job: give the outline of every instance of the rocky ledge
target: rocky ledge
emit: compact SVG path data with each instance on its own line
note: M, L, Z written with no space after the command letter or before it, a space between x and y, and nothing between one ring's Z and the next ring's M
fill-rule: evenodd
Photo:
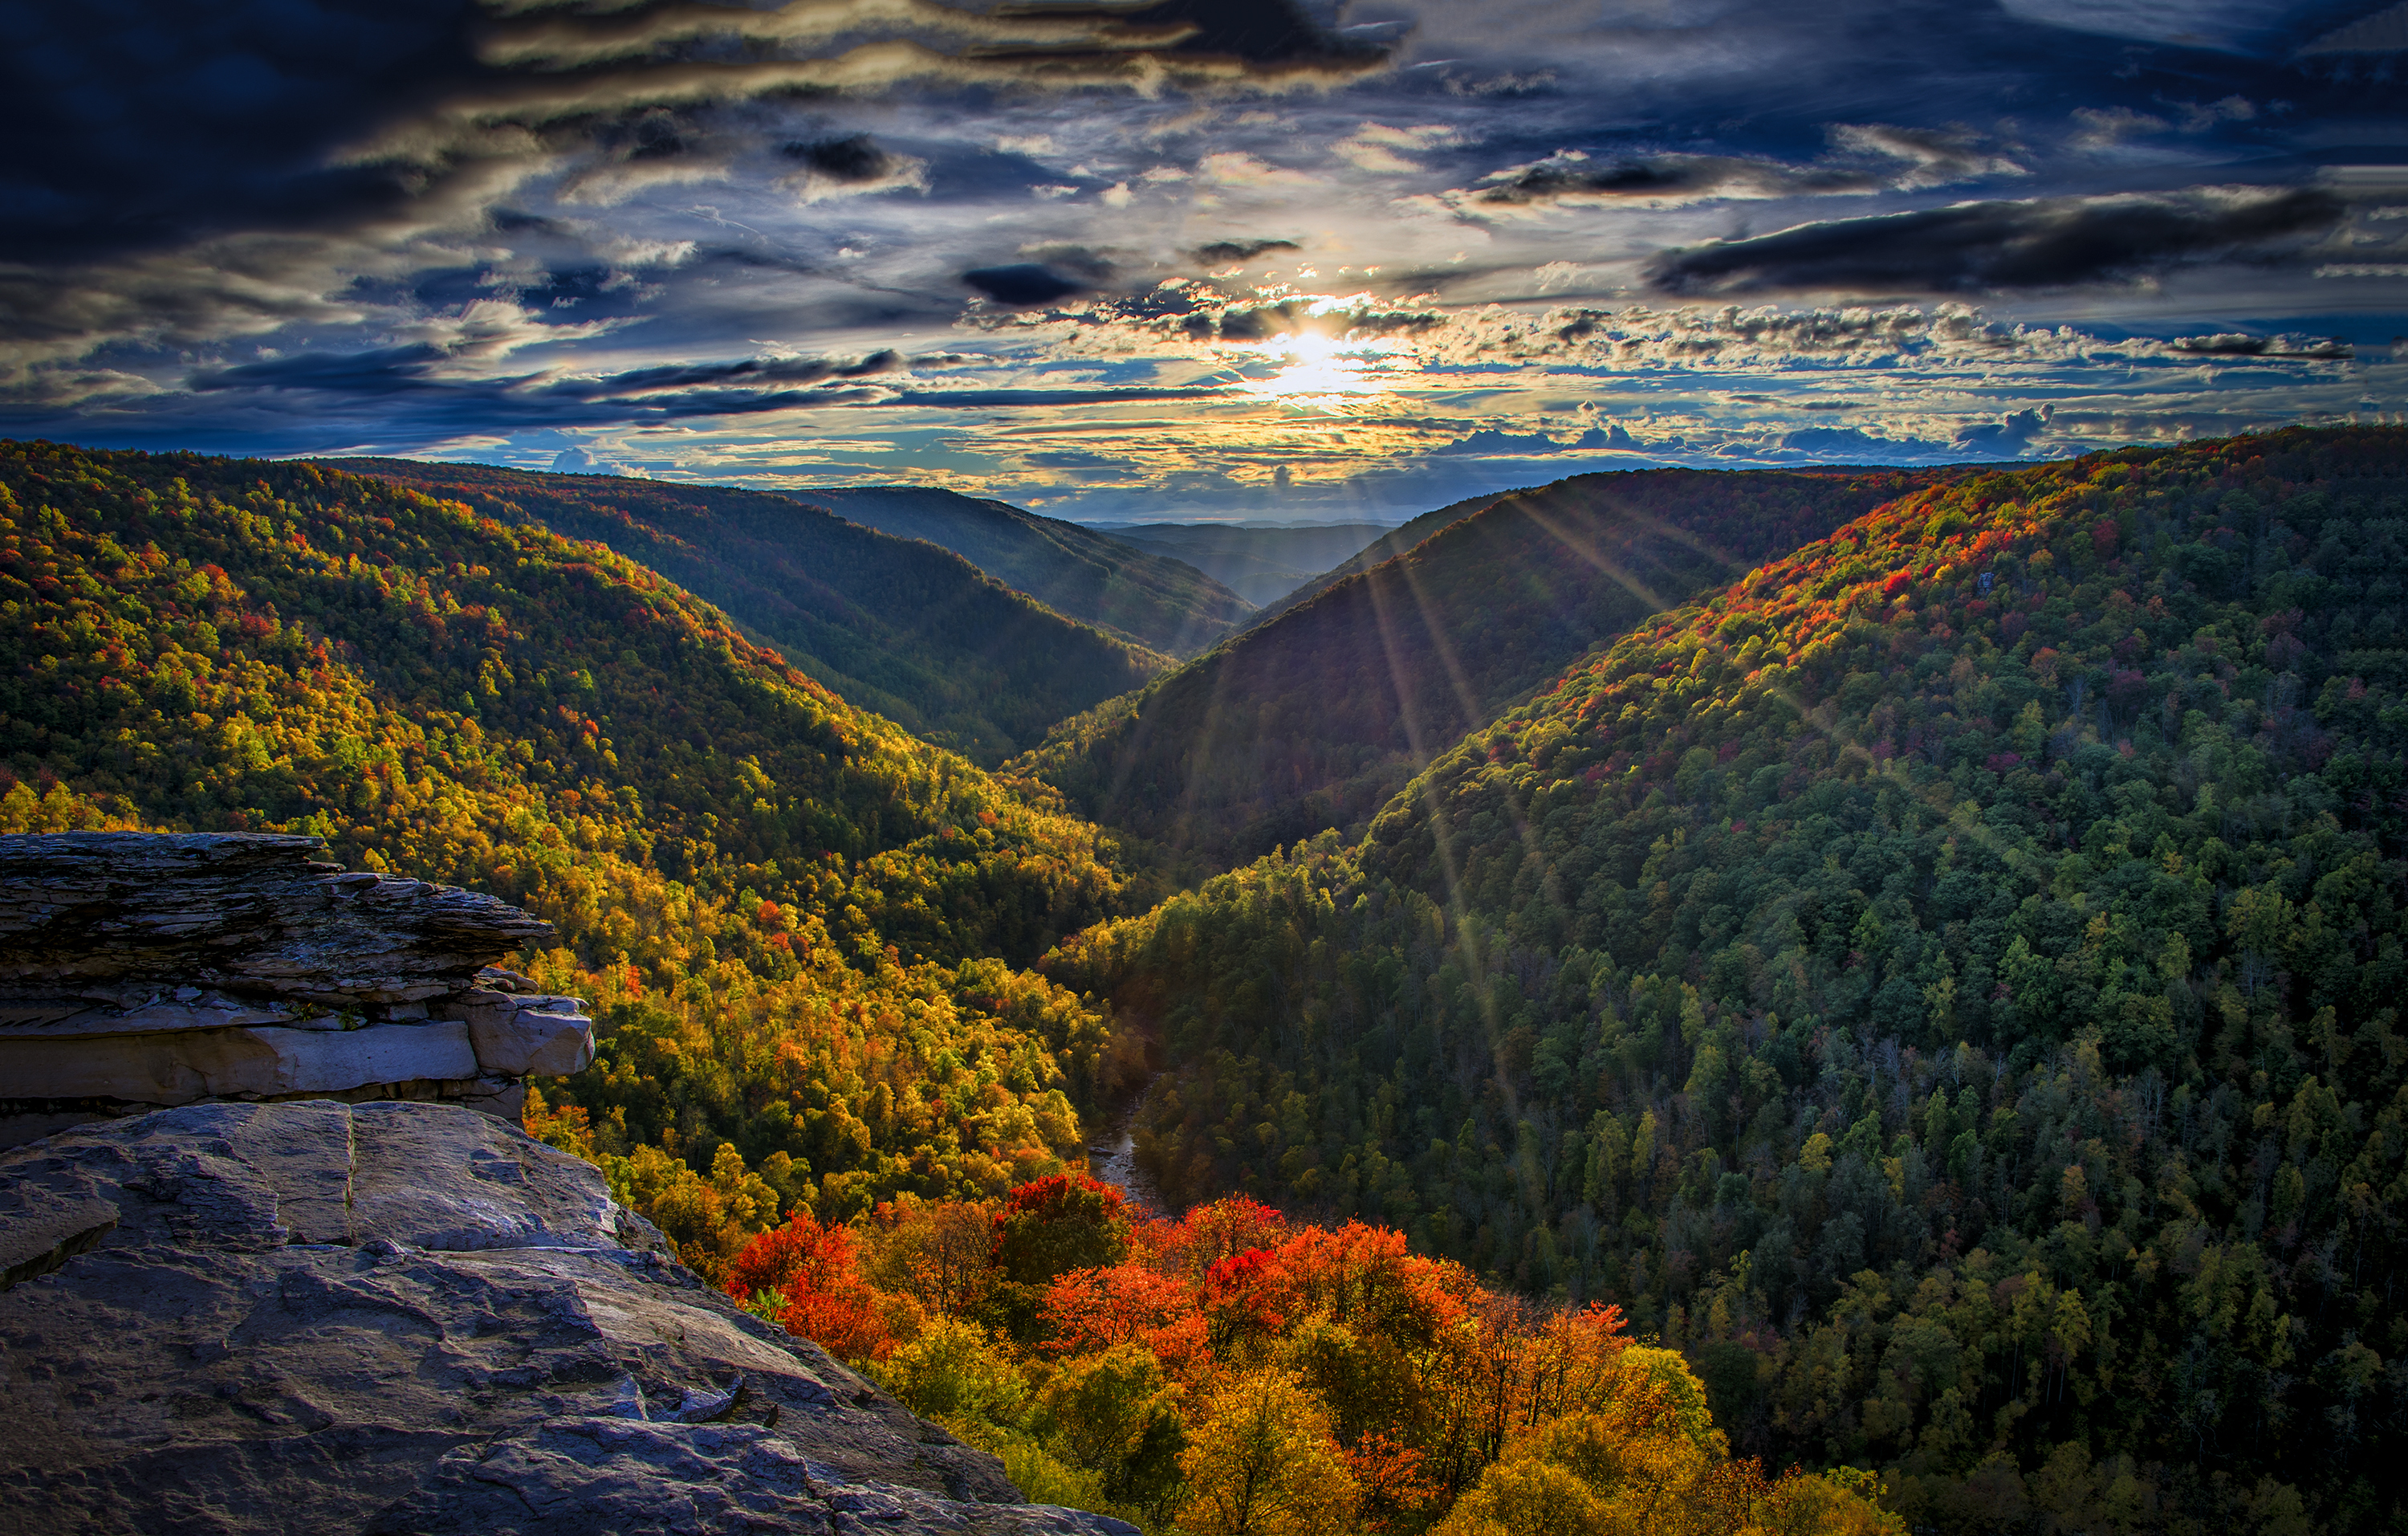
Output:
M320 839L290 835L74 833L0 837L0 1148L77 1124L209 1099L268 1101L299 1098L448 1099L515 1120L527 1076L573 1073L592 1059L592 1026L580 998L552 997L492 963L552 934L551 926L495 898L457 888L344 868L319 859Z
M1133 1527L1083 1513L1025 1504L993 1458L953 1442L822 1352L738 1310L672 1258L654 1230L613 1203L597 1170L490 1117L448 1104L319 1101L200 1104L79 1127L0 1155L0 1533L93 1532L537 1536L540 1533L941 1532L963 1536L1137 1536Z

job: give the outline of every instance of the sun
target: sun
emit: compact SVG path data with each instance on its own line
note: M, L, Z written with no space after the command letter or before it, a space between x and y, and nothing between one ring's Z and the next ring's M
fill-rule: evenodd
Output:
M1243 394L1297 404L1314 404L1387 394L1395 385L1380 360L1389 348L1382 343L1346 345L1327 337L1309 332L1276 337L1251 351L1282 359L1282 366L1270 377L1240 380L1236 387Z

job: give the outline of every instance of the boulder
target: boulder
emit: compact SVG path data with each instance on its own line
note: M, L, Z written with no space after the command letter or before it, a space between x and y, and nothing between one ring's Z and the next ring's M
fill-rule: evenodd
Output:
M476 1058L486 1070L515 1076L559 1076L580 1071L593 1060L593 1022L582 1014L583 999L543 996L515 996L476 989L448 998L446 1012L466 1021Z
M69 1129L0 1156L0 1400L14 1431L0 1447L0 1533L117 1532L687 1532L879 1530L993 1536L1135 1536L1133 1528L1091 1514L1023 1504L995 1459L960 1444L810 1344L742 1312L669 1256L656 1231L611 1201L598 1170L487 1116L442 1103L204 1103Z

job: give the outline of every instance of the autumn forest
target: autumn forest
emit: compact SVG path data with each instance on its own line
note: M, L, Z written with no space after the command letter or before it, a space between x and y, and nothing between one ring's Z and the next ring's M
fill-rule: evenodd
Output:
M2408 1432L2408 1027L2399 1017L2408 878L2408 428L2332 428L2140 448L2012 468L1597 474L1461 507L1259 613L1199 571L982 502L976 558L768 494L378 461L269 462L0 443L0 828L306 831L346 864L485 889L554 923L561 942L516 962L547 989L591 999L597 1060L528 1094L527 1131L593 1162L710 1285L867 1373L954 1436L994 1453L1026 1496L1173 1533L2405 1533L2408 1510L2383 1448Z

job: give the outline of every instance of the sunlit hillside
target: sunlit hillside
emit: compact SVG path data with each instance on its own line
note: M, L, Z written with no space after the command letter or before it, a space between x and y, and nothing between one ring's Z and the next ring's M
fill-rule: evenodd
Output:
M106 826L314 832L340 861L490 890L558 924L564 947L529 960L543 982L595 1001L603 1055L567 1096L590 1107L599 1146L637 1159L663 1224L695 1242L740 1241L722 1205L768 1220L798 1200L841 1214L899 1192L991 1194L1079 1155L1078 1105L1095 1100L1109 1025L1094 1009L1018 967L1107 910L1116 886L1091 827L1063 816L1041 789L1001 782L855 708L733 631L723 615L620 556L370 479L298 465L11 445L0 450L0 831Z

